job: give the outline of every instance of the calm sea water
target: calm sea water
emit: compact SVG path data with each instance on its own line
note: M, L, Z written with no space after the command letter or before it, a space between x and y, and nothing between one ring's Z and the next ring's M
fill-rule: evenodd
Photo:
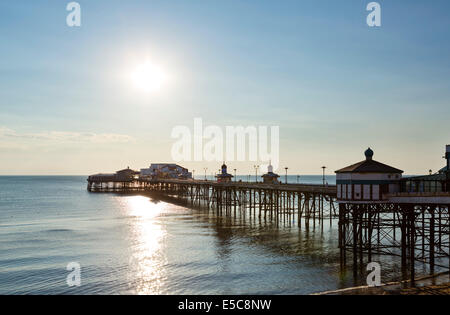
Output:
M109 194L93 194L86 192L86 177L0 177L0 294L304 294L341 288L358 284L362 280L352 279L352 272L344 273L339 271L339 256L337 240L337 223L300 229L289 222L273 223L241 215L231 218L217 216L213 213L170 204L147 196L132 196ZM66 283L67 265L74 261L81 265L82 286L70 289ZM322 176L304 177L301 182L322 183ZM297 182L296 176L290 176L291 181ZM334 178L328 178L329 184L333 183Z

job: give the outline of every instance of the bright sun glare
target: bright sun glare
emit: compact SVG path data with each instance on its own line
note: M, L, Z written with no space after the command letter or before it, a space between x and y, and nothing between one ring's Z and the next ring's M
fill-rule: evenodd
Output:
M137 66L131 74L131 79L134 86L140 90L147 92L153 92L161 89L167 80L167 76L163 69L159 66L147 60L146 62Z

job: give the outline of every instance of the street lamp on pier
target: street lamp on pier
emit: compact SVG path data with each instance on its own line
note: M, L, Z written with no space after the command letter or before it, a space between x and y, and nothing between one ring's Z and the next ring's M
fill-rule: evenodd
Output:
M204 168L205 176L205 181L207 181L207 172L208 168Z
M327 167L325 166L322 167L323 171L323 186L325 186L325 171Z
M234 169L235 183L237 180L237 174L236 176L237 172L237 169Z
M288 169L290 168L286 167L285 168L286 173L285 176L285 183L288 184Z
M255 180L257 184L258 182L258 176L257 178L258 174L258 170L260 166L258 165L254 165L255 171Z

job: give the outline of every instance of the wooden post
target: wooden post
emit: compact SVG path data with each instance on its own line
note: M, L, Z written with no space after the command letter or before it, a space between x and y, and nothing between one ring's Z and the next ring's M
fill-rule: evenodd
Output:
M430 205L429 210L431 214L430 225L430 242L429 247L430 247L429 251L430 259L430 273L434 275L435 263L435 207L431 206Z
M411 281L414 286L415 282L415 218L414 207L411 207L409 212L410 214L410 260L411 260L410 264L411 272Z

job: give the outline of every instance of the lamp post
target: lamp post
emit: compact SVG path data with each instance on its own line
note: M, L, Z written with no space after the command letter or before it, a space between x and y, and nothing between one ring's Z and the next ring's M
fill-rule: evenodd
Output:
M288 184L288 169L290 168L286 167L285 168L286 173L285 176L285 183Z
M236 176L237 172L236 174L237 170L238 169L234 169L235 181L236 183L237 179L237 174Z
M300 182L300 175L297 175L297 184L301 183Z
M207 172L208 168L204 168L205 176L205 181L207 181Z
M254 165L255 171L255 178L256 184L258 181L257 176L259 167L261 166L258 165Z
M446 168L444 172L446 181L444 189L444 191L449 192L450 190L450 152L450 145L447 145L446 147L446 151L445 158L447 161Z
M322 167L323 171L323 186L325 186L325 171L327 167L325 166Z
M195 170L192 171L193 175L193 180L195 180Z

